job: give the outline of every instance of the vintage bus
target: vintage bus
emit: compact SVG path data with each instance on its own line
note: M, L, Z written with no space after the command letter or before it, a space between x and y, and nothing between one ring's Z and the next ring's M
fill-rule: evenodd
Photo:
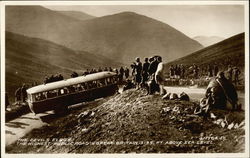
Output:
M56 112L67 110L69 105L71 105L83 102L90 101L95 99L100 98L114 94L118 90L117 81L118 81L116 73L112 72L105 71L78 77L50 83L40 85L27 89L28 100L28 104L31 111L35 114L53 110Z

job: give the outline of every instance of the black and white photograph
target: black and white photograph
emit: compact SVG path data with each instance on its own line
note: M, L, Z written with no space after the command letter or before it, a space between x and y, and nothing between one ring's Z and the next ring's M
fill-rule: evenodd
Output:
M53 155L62 154L66 157L97 154L96 156L114 155L144 157L152 154L156 157L162 157L170 155L174 157L185 157L197 154L201 157L219 157L232 156L242 158L249 158L249 24L248 1L190 1L155 1L121 1L65 2L61 1L19 2L1 2L1 137L1 152L4 158L34 154L46 157Z

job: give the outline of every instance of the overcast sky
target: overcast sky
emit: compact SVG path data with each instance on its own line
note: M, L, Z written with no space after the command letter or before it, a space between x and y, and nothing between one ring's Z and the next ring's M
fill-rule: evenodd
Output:
M244 32L244 5L147 5L143 6L137 5L104 5L100 6L96 5L92 5L86 6L82 5L80 6L44 6L50 9L57 10L68 10L81 11L97 17L118 13L126 11L130 11L145 15L149 17L153 18L168 24L173 27L182 32L190 37L199 36L219 36L225 38L227 38L242 32Z

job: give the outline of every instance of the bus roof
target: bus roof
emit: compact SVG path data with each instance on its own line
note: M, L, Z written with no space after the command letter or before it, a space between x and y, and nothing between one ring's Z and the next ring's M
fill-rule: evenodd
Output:
M29 94L33 94L47 91L56 89L73 85L85 82L92 81L109 77L116 75L116 73L107 71L103 72L100 72L92 74L86 75L87 76L82 76L74 78L67 79L60 81L44 84L33 87L28 89L27 92Z

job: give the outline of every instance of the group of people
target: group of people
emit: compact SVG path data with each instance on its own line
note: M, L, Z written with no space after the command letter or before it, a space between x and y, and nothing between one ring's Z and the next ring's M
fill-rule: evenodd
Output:
M240 84L240 80L239 77L241 72L238 67L234 66L234 67L231 65L229 65L227 70L228 78L228 79L234 83L234 85L239 85Z
M157 76L156 72L157 72L158 65L162 62L162 58L159 56L152 56L154 57L146 58L144 59L144 63L142 64L139 57L138 56L131 66L132 70L132 74L135 85L135 86L137 89L142 88L146 88L148 93L146 94L152 94L157 91L160 91L160 87L158 83L157 82L159 78L155 77Z
M28 88L26 84L23 84L21 88L20 86L15 92L15 102L17 103L21 102L25 102L27 98L27 91L26 93L27 88Z
M65 78L60 74L56 74L58 75L52 75L49 77L46 76L44 81L44 85L45 84L58 81L62 80Z
M83 76L87 76L86 75L95 73L105 71L111 71L112 73L113 70L110 66L109 68L107 67L103 68L99 67L98 69L94 68L90 69L85 69L87 70L83 72Z
M185 65L185 66L182 64L171 65L169 69L169 74L170 78L185 79L198 79L202 76L206 76L211 77L216 76L219 70L219 68L217 64L213 65L213 66L209 64L206 68L206 66L199 66L194 63L195 64L189 65Z
M218 64L214 63L216 64L210 65L212 64L205 65L201 65L199 66L195 64L191 65L185 65L181 64L171 65L169 68L169 78L172 79L199 79L203 77L216 77L216 76L220 70L224 69L226 78L233 82L235 86L240 84L240 80L239 78L241 73L238 67L230 65L229 64L227 69L221 67L221 69Z

